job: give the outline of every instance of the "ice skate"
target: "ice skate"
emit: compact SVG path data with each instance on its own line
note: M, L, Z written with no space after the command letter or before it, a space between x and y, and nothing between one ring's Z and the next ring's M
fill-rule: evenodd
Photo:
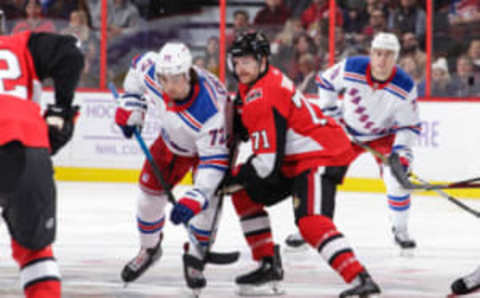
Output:
M451 286L452 293L456 294L457 295L463 295L472 293L478 290L480 290L480 268L474 272L469 275L466 276L458 279L453 282Z
M377 284L373 281L367 271L362 271L357 277L359 283L352 288L345 291L340 294L340 298L354 297L363 298L369 298L380 297L380 293L381 293L380 289Z
M275 252L273 257L267 257L263 258L258 268L253 271L237 277L235 281L238 286L237 294L241 296L272 296L285 294L281 286L281 282L283 279L283 272L278 244L275 248Z
M392 232L394 236L394 242L396 246L400 248L400 255L410 257L408 256L413 256L414 249L416 248L416 242L409 235L407 230L406 229L402 230L397 229L394 227L392 227Z
M308 249L308 245L299 232L288 235L285 241L286 246L285 251L290 252L303 252Z
M188 288L192 290L194 297L199 297L201 291L206 285L206 280L203 274L204 265L204 261L188 253L189 251L189 247L188 243L185 243L184 248L185 252L183 256L184 277L187 284Z
M141 248L137 256L127 263L123 269L121 275L122 280L126 283L131 282L135 280L139 277L149 268L161 257L162 253L161 242L162 242L163 234L160 234L160 238L156 246L152 248Z

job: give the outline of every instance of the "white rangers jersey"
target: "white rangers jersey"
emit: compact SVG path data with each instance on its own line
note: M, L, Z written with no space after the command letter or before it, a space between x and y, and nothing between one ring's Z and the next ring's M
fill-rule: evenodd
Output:
M148 106L156 108L155 114L160 120L161 131L159 133L169 148L174 154L191 157L198 157L199 161L194 178L194 189L199 190L207 199L212 196L223 177L228 167L228 151L226 139L227 132L226 123L226 112L228 96L227 90L213 74L193 67L198 75L198 83L194 86L191 96L183 102L176 102L172 100L164 93L160 84L156 79L155 72L155 52L148 52L143 55L134 58L124 83L125 92L143 95L147 98Z
M318 86L319 104L325 114L332 116L338 120L344 127L348 134L358 141L365 142L374 140L390 134L396 134L394 143L394 147L411 148L415 139L415 135L420 133L420 123L417 105L417 89L414 82L405 71L395 66L392 75L387 81L379 83L374 81L371 76L369 57L350 57L318 74L316 80Z

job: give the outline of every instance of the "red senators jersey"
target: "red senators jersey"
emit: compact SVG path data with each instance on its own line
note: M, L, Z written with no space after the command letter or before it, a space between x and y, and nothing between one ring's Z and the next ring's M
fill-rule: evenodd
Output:
M16 140L21 141L25 146L36 147L49 147L47 127L41 113L40 106L36 101L40 95L34 94L34 84L38 83L38 79L30 52L28 48L28 41L30 36L30 32L26 32L20 34L9 36L0 36L0 132L0 145Z
M40 81L46 78L53 78L55 93L55 105L70 107L73 100L74 92L84 64L83 55L77 46L77 39L71 36L46 33L36 33L24 32L8 36L0 36L0 146L11 141L17 140L30 147L49 147L47 127L41 113L39 104L41 88Z
M277 69L270 66L268 72L252 86L239 85L239 92L242 102L241 122L249 133L254 155L250 162L261 179L267 177L279 167L283 175L290 177L295 176L308 169L317 166L337 166L346 165L351 161L353 154L350 142L343 130L332 118L324 116L318 107L309 103L304 97L301 92L295 89L293 82Z

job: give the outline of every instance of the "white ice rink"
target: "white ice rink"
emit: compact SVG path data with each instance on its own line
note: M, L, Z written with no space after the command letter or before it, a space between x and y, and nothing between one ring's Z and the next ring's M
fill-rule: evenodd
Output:
M134 184L74 183L59 182L58 187L58 227L57 238L54 248L62 272L64 297L128 298L188 297L189 293L184 285L181 263L181 248L186 236L183 228L168 223L165 229L164 254L160 262L136 282L124 289L120 279L120 271L124 264L137 253L138 246L135 216L135 203L137 188ZM403 297L447 297L450 284L457 277L472 272L480 263L480 223L478 219L440 197L413 196L410 229L418 244L414 258L401 257L393 245L388 221L386 201L382 194L340 193L337 198L336 221L339 228L347 237L356 250L357 255L383 289L382 297L398 298ZM287 293L282 297L335 297L348 286L327 266L316 252L311 249L303 253L282 253L285 275L284 287ZM208 285L200 297L235 297L234 276L252 269L253 263L231 204L227 198L215 251L241 250L241 260L235 264L224 266L208 266L206 270ZM0 298L21 297L18 278L18 270L10 256L9 237L3 223L0 234ZM292 208L289 200L269 209L273 225L275 239L283 245L284 237L294 230ZM464 200L467 204L476 209L480 210L480 200ZM468 297L480 297L479 293Z

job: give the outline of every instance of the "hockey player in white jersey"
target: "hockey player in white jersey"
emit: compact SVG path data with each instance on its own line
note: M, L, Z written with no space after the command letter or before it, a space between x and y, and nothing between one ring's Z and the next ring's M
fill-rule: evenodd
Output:
M396 64L401 46L395 34L382 32L376 35L372 42L369 57L350 57L334 65L318 75L316 79L318 87L319 104L325 114L334 117L341 124L354 142L362 142L384 154L393 154L391 157L398 158L407 172L414 156L411 149L417 135L420 131L420 122L417 107L417 89L413 80L401 69ZM403 249L412 249L416 247L416 243L408 233L408 216L411 204L409 191L403 188L396 179L389 168L384 166L377 160L387 191L388 206L391 212L392 229L395 243ZM289 246L300 246L304 243L299 234L291 234L286 241ZM361 146L354 145L357 156L365 151Z
M187 223L196 246L190 242L188 254L201 261L210 240L214 235L211 230L218 199L214 194L228 167L228 151L226 141L226 126L225 111L227 104L227 91L214 75L193 66L189 49L182 43L169 42L163 46L160 52L148 52L134 58L123 85L125 92L121 97L115 116L115 120L127 138L131 137L135 127L143 127L147 107L156 109L156 114L161 121L159 135L149 149L167 184L173 187L181 180L190 169L194 169L194 185L179 198L170 215L170 219L174 224ZM137 201L137 223L141 246L138 255L125 265L121 275L125 282L134 281L162 255L161 243L163 235L162 231L166 220L165 209L167 202L167 196L155 175L148 161L145 161L139 179L140 190ZM194 287L202 288L207 283L200 270L184 270L192 275L195 282Z

